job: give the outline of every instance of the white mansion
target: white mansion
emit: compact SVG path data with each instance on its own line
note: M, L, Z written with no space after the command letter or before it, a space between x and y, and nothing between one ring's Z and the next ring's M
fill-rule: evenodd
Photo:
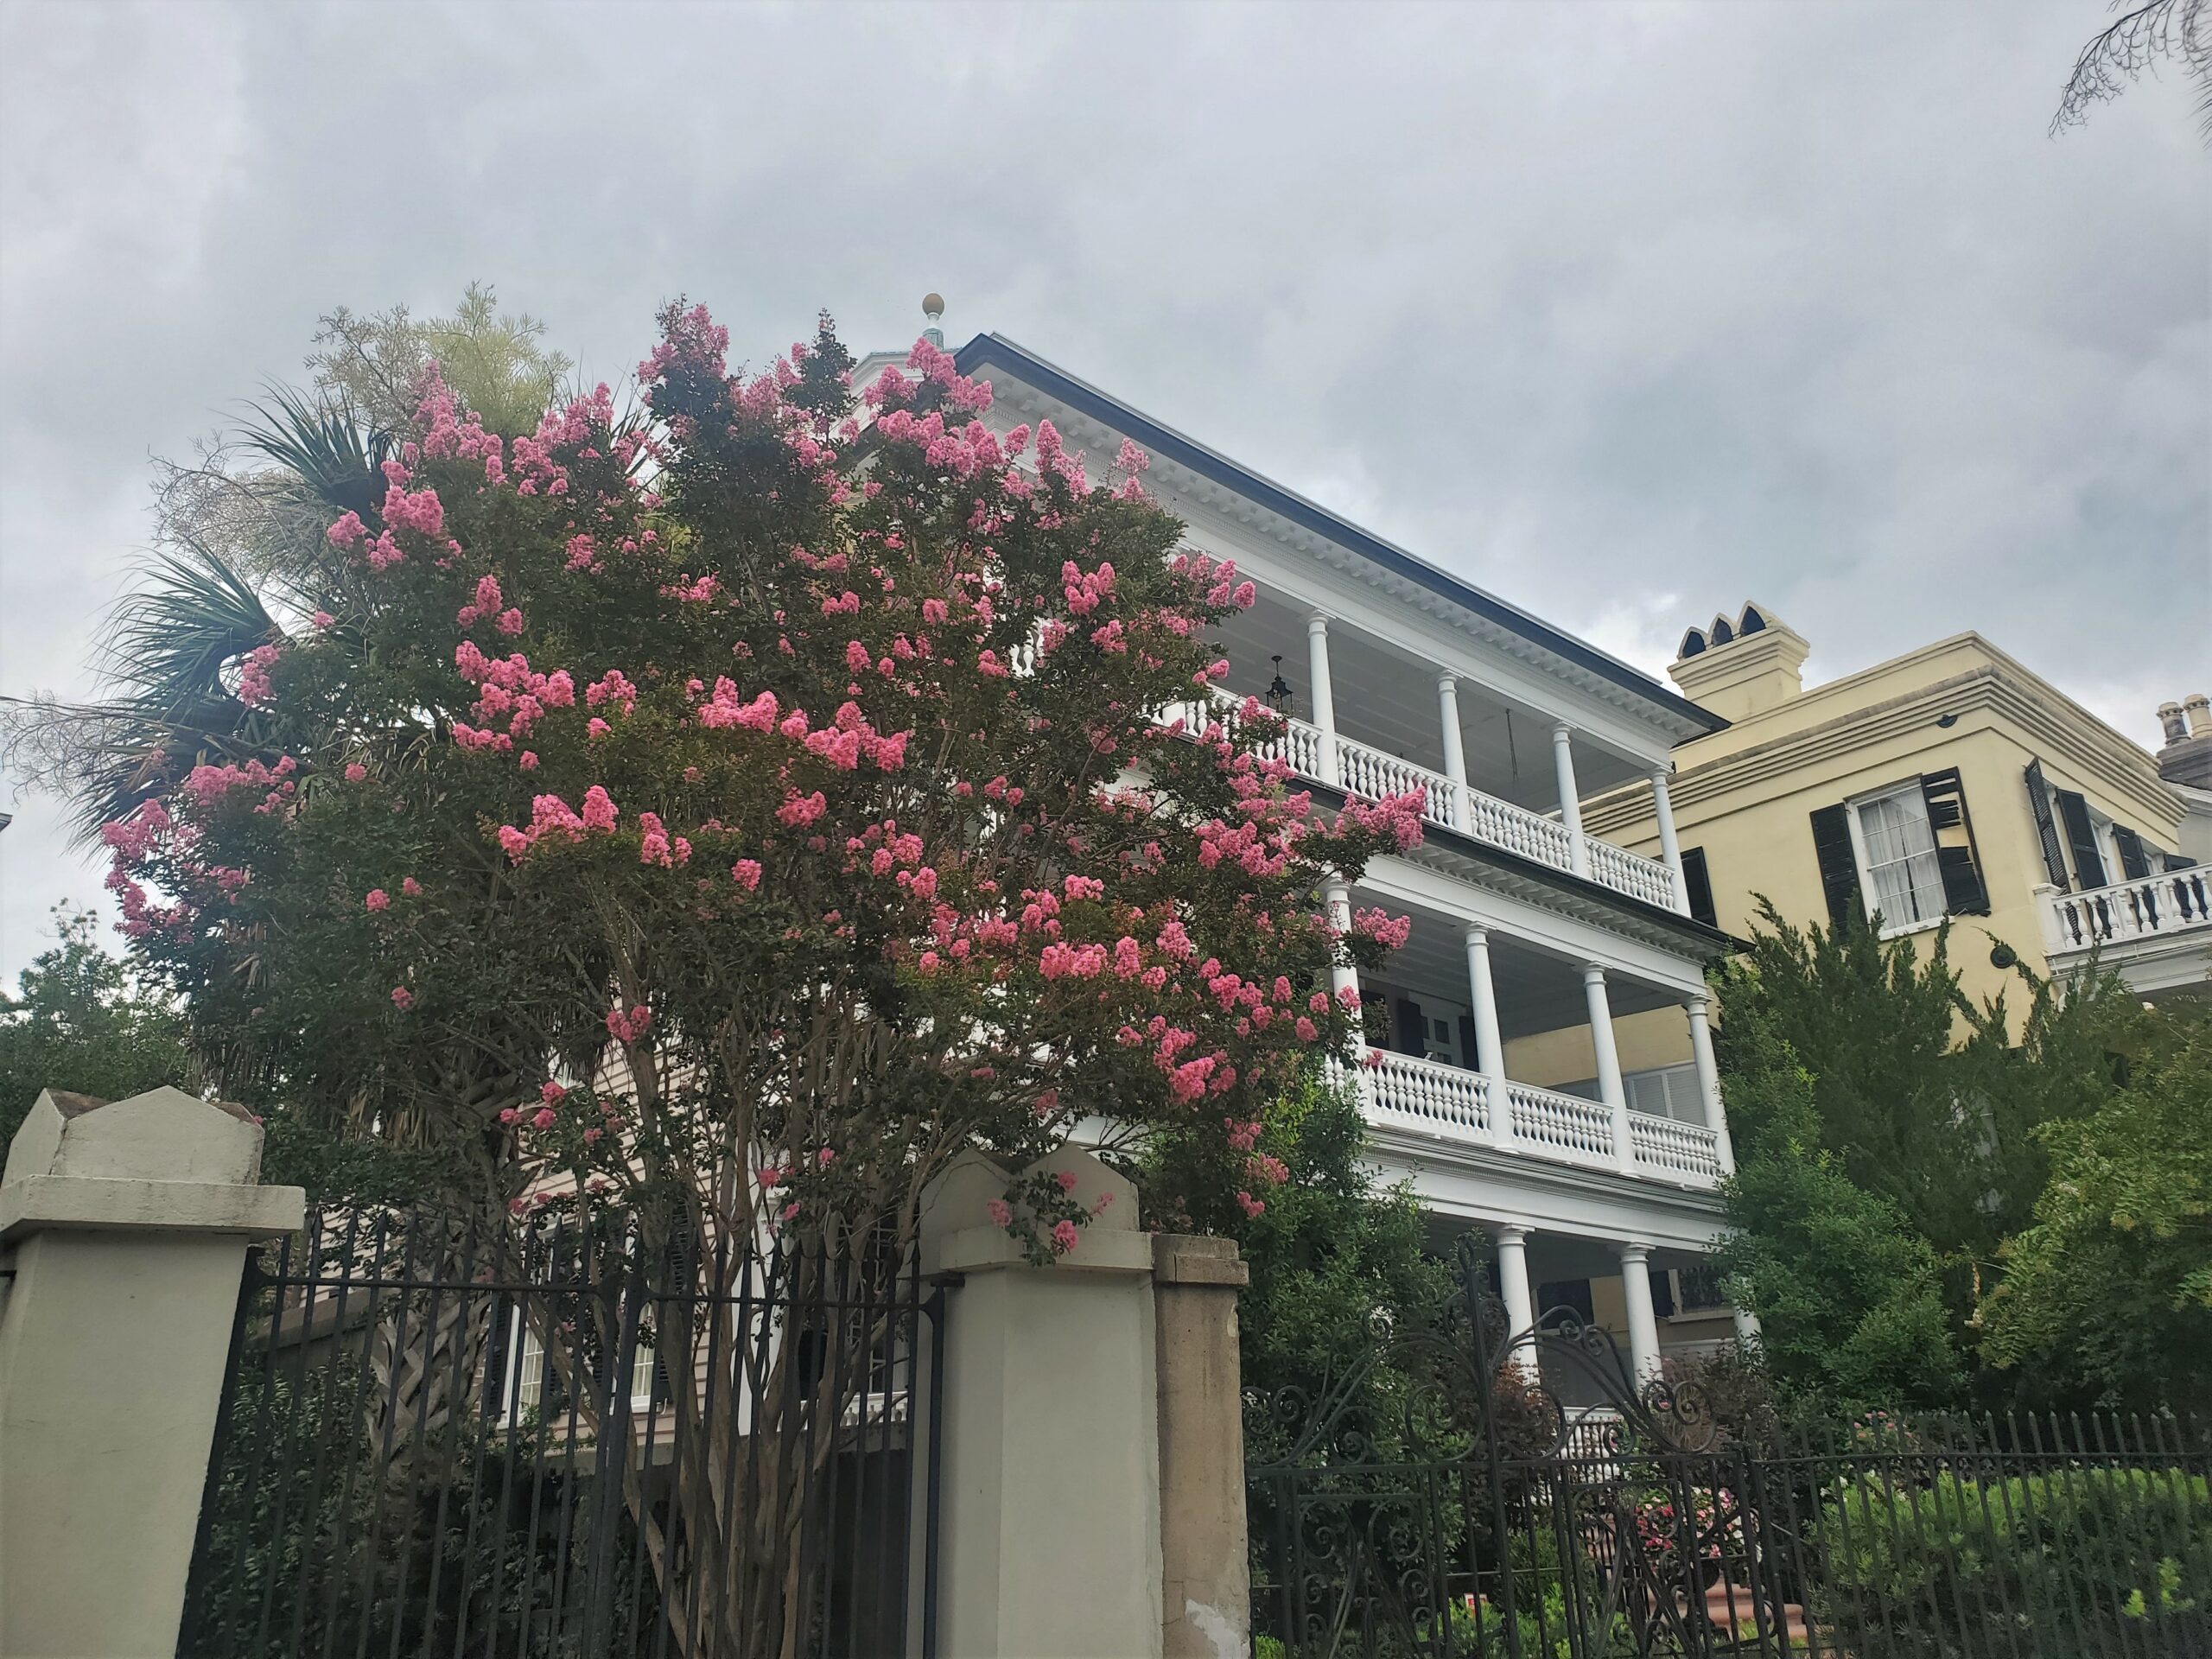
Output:
M1494 1236L1503 1297L1518 1328L1543 1309L1567 1304L1621 1333L1640 1375L1656 1370L1662 1349L1706 1344L1729 1328L1703 1255L1722 1228L1716 1184L1733 1166L1707 1027L1704 969L1728 940L1689 915L1666 796L1670 748L1726 723L1649 677L1320 508L992 334L958 349L957 366L995 389L988 423L1000 430L1049 418L1071 447L1103 461L1130 439L1151 458L1146 488L1187 524L1186 543L1255 581L1258 603L1217 627L1233 702L1255 695L1294 715L1280 753L1322 798L1427 790L1427 838L1409 854L1376 858L1355 891L1326 895L1338 912L1369 902L1413 919L1388 982L1357 988L1389 1013L1389 1049L1358 1073L1373 1154L1390 1181L1408 1179L1442 1236L1471 1224ZM1648 779L1665 837L1663 862L1585 835L1578 802ZM1682 1011L1696 1064L1624 1075L1611 1027L1615 1019L1668 1006ZM858 387L904 354L877 353L855 369Z

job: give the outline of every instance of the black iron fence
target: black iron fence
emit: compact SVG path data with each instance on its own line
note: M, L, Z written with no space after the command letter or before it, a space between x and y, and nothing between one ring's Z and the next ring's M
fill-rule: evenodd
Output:
M906 1655L909 1615L921 1629L935 1552L931 1471L914 1467L915 1414L942 1396L925 1377L946 1302L909 1260L869 1244L799 1249L769 1239L649 1243L632 1224L467 1226L435 1215L352 1212L312 1217L306 1232L264 1248L248 1262L179 1649L186 1659L400 1659L400 1656L679 1656L683 1659Z
M1802 1431L1760 1423L1725 1429L1694 1385L1637 1387L1607 1334L1560 1312L1511 1341L1471 1264L1460 1298L1439 1329L1378 1339L1371 1362L1312 1397L1289 1389L1249 1402L1255 1649L1261 1659L1334 1656L1367 1659L1613 1659L1613 1656L1829 1656L1842 1659L2140 1659L2212 1654L2212 1443L2202 1426L2168 1416L1880 1419ZM1571 1369L1608 1395L1607 1407L1570 1414L1524 1368L1534 1360L1548 1376Z

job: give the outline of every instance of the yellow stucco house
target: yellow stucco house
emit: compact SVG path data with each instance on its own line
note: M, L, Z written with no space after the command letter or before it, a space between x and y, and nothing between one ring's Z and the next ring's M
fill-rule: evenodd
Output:
M1590 833L1654 855L1679 849L1692 913L1740 937L1749 932L1762 894L1790 922L1832 926L1849 913L1878 918L1887 935L1927 935L1951 918L1951 960L1976 1001L2013 983L2001 945L2040 973L2070 973L2096 953L2148 999L2206 995L2212 977L2212 869L2195 862L2204 793L2167 780L2155 759L1978 634L1962 633L1819 686L1802 684L1808 642L1764 607L1753 605L1688 633L1669 675L1686 695L1732 723L1677 747L1664 802L1649 789L1618 791L1582 804ZM1621 1065L1655 1094L1688 1058L1677 1026L1631 1016L1620 1021ZM1568 1033L1545 1033L1525 1047L1513 1074L1563 1084L1584 1065ZM2212 740L2212 716L2199 696L2190 703L2183 741Z

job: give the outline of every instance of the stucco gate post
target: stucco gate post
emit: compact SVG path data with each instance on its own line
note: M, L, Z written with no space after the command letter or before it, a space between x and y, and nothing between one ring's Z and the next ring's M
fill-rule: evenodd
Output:
M1245 1651L1244 1537L1234 1298L1245 1270L1227 1242L1151 1236L1140 1230L1135 1188L1088 1153L1066 1148L1032 1167L1073 1175L1072 1198L1096 1211L1076 1248L1049 1266L1033 1266L986 1207L1011 1185L1004 1169L971 1154L931 1188L921 1228L924 1270L958 1277L944 1328L943 1375L937 1521L936 1651L941 1659L1147 1659ZM918 1597L910 1626L918 1652L923 1617Z
M245 1111L163 1088L113 1103L52 1090L41 1094L10 1146L0 1196L0 1651L13 1659L173 1659L245 1253L251 1241L302 1225L302 1190L258 1185L262 1131Z

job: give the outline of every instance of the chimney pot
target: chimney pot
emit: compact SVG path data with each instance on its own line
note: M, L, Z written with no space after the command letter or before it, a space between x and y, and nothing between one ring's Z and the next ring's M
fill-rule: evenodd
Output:
M2188 718L2189 734L2192 736L2212 735L2212 698L2201 692L2186 697L2183 706Z
M1678 659L1668 672L1684 694L1732 722L1788 702L1802 693L1802 665L1810 647L1770 607L1747 601L1732 619L1720 614L1703 629L1693 627L1684 634Z

